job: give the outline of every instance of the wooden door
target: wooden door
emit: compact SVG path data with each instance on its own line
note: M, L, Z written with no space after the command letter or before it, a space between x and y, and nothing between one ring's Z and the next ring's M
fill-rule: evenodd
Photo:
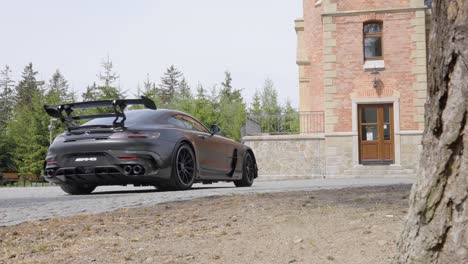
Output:
M394 162L394 134L393 111L393 104L370 104L368 105L359 105L358 111L359 117L359 146L360 160L361 164L370 164L374 163L379 164L389 164Z

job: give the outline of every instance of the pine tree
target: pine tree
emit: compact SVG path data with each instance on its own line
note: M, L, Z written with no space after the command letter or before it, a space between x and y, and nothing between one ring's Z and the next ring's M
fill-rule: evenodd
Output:
M261 125L262 131L267 132L273 132L275 133L280 132L281 128L280 127L280 120L281 108L278 102L277 97L277 92L271 79L266 79L264 85L263 89L261 93L261 103L262 115Z
M249 113L250 115L258 118L262 113L261 104L261 98L259 93L257 89L255 92L251 106L249 109Z
M15 103L14 88L14 82L11 78L11 70L7 64L4 69L0 73L0 133L6 133L6 126L7 122L11 119L12 111Z
M19 105L15 110L15 122L9 122L9 129L11 132L11 137L15 145L14 154L14 160L19 173L26 174L31 174L38 177L41 175L43 167L43 160L47 152L47 148L49 144L48 128L49 118L43 109L43 105L45 104L45 96L37 91L31 98L31 105Z
M191 90L189 86L186 81L185 77L183 77L181 83L180 81L179 89L180 97L183 99L191 99L192 95L191 94Z
M298 133L299 131L299 113L291 106L291 102L289 97L288 96L285 107L283 109L284 123L283 132L290 133Z
M17 96L16 100L18 105L31 105L32 101L32 97L39 91L38 83L36 79L38 72L33 69L33 63L28 63L23 71L22 76L22 80L18 84L16 88L16 96Z
M74 92L70 90L70 88L67 81L58 69L52 76L47 85L48 89L45 98L46 104L51 105L58 105L66 103L74 102L76 98ZM59 127L52 132L52 137L54 137L65 130L65 126L60 122L56 125ZM50 119L46 122L49 123Z
M147 74L147 78L145 82L144 83L144 88L143 95L155 101L155 102L158 101L158 97L159 91L157 88L155 83L151 81L150 82L149 74Z
M196 99L198 99L202 100L206 99L206 91L200 82L199 84L198 82L197 89L196 87L197 92Z
M229 71L225 71L225 79L221 84L221 89L220 93L222 97L225 97L230 98L232 94L232 79L231 74Z
M48 91L46 96L46 100L49 105L55 105L73 101L74 97L70 89L67 81L57 68L56 73L54 73L49 81L48 86Z
M0 149L3 151L0 151L0 172L12 172L16 171L13 159L14 144L8 134L0 134Z
M0 73L0 150L0 172L7 172L14 171L13 152L14 147L13 143L11 139L11 133L8 132L7 126L8 122L12 119L13 111L15 104L14 86L14 82L11 78L11 72L10 67L6 65L4 69Z
M95 82L94 81L93 85L88 85L85 92L82 95L83 101L93 101L98 100L99 96L98 92L99 92Z
M261 95L261 108L263 113L269 115L279 115L281 112L281 108L278 102L277 97L277 92L271 79L266 79L264 85Z
M236 140L240 140L240 134L242 126L245 124L246 116L246 107L241 94L241 91L232 87L232 78L230 73L226 71L224 80L221 84L221 89L219 95L219 102L217 111L218 119L217 117L218 124L223 130L225 135Z
M221 87L220 96L225 98L229 98L231 100L237 100L240 98L242 98L241 91L240 89L234 89L232 86L232 79L231 74L229 71L225 71L225 78L223 82L221 83Z
M43 105L46 103L44 93L36 79L37 72L32 69L32 63L26 66L21 80L17 86L18 96L18 100L14 110L14 116L8 124L8 130L10 134L10 138L14 145L13 157L16 167L20 173L28 174L32 174L36 176L40 176L43 165L43 159L46 154L49 141L47 126L49 122L49 118L43 109Z
M181 82L180 83L178 92L177 92L175 97L170 104L169 107L173 109L189 113L190 114L194 112L194 105L193 95L191 94L191 90L184 77L183 77Z
M98 76L99 80L103 82L102 86L107 87L112 87L117 80L119 79L119 75L113 71L113 64L109 57L104 61L102 61L101 65L104 69L104 73L99 73Z
M191 114L203 123L208 126L212 125L216 122L216 118L214 113L213 104L206 92L205 88L199 83L197 86L197 93L196 97L194 101L194 108L192 112L189 114Z
M98 100L113 99L124 98L124 94L122 92L119 87L116 86L116 82L119 78L119 76L113 69L113 64L109 57L107 57L107 60L103 61L101 64L105 72L97 74L101 84L96 88L98 89L97 96Z
M144 93L148 93L152 90L153 84L150 80L149 75L150 74L147 74L147 78L144 83L143 85L144 87Z
M179 88L181 82L180 78L182 77L182 73L173 65L171 65L166 71L161 79L160 89L159 94L161 100L164 105L168 105L174 98Z

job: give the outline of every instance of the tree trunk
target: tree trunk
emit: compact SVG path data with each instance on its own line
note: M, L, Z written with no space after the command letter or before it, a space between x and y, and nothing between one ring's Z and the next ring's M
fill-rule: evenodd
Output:
M399 255L396 259L396 263L468 263L468 127L467 123L468 105L468 0L435 0L433 5L432 28L430 38L430 43L428 75L428 100L425 110L425 129L423 139L423 148L417 180L413 188L410 200L410 208L408 218L398 245L399 249Z

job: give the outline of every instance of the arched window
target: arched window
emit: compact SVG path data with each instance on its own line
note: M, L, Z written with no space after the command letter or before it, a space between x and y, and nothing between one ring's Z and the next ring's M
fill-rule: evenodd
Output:
M364 24L363 31L364 41L363 39L364 51L364 60L383 60L382 31L383 26L382 22L368 22Z

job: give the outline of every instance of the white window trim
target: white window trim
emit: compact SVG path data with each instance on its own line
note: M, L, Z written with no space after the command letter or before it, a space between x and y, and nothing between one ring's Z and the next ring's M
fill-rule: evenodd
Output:
M373 69L380 70L384 70L385 68L385 64L384 60L366 60L363 66L364 70L375 70Z

